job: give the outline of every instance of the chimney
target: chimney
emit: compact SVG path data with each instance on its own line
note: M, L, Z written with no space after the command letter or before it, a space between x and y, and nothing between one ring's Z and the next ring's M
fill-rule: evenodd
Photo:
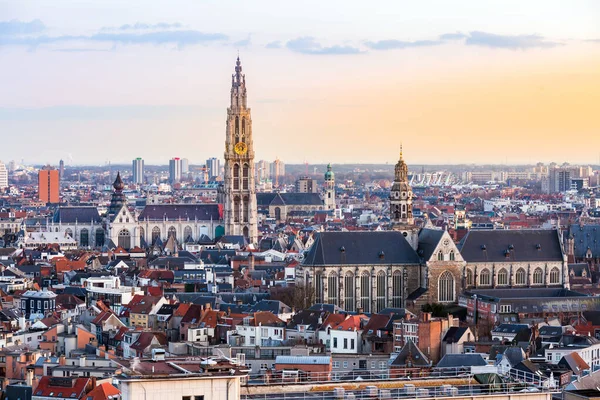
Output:
M34 373L34 367L27 367L26 370L26 384L27 386L31 386L33 385Z
M429 322L431 320L431 316L432 314L428 312L423 312L422 315L422 322Z
M60 356L58 361L59 365L63 366L66 365L66 359L64 355L62 355Z
M84 368L86 365L86 357L82 355L81 357L80 355L79 361L80 367Z
M248 256L249 268L250 271L254 271L255 263L254 256L252 252L250 252Z
M211 311L211 304L209 303L205 303L205 310L209 311L210 309Z
M90 391L96 388L97 384L97 378L94 376L93 376L89 379L91 379L91 386Z

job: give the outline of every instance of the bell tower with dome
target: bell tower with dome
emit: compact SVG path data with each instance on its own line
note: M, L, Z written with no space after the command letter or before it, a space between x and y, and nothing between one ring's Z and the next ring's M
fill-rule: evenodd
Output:
M417 249L418 241L418 230L414 223L413 210L413 194L412 189L409 183L408 174L408 167L403 158L402 146L401 145L399 159L395 167L395 178L390 193L390 225L393 230L401 231L413 248Z
M235 72L232 76L232 85L230 95L230 106L227 110L225 150L224 156L225 162L225 168L223 192L223 212L226 235L243 235L252 244L256 244L258 240L256 189L255 182L255 169L252 130L251 110L247 106L247 95L245 83L245 76L242 72L241 62L238 56L236 63Z
M325 181L324 188L325 188L324 195L324 204L326 210L335 210L336 206L335 197L335 177L331 164L328 164L327 171L324 176Z

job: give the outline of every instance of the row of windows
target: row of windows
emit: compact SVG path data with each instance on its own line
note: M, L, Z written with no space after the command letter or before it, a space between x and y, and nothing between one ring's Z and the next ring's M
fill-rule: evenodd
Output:
M348 339L349 338L343 338L343 345L342 349L347 349L354 350L355 348L355 339L351 338L349 342ZM339 338L335 337L333 339L333 347L334 349L338 349L338 339ZM350 343L350 347L348 346Z
M486 268L481 271L479 275L479 285L485 286L487 285L491 285L491 278L492 278L490 270ZM509 285L509 280L508 271L503 267L497 274L497 285ZM527 275L524 268L519 268L515 275L515 285L525 285L527 282ZM534 271L532 279L532 284L544 284L544 273L542 269L538 267ZM550 271L549 280L549 284L560 284L560 271L556 266ZM474 280L473 277L473 272L469 269L467 269L466 280L468 285L473 285Z

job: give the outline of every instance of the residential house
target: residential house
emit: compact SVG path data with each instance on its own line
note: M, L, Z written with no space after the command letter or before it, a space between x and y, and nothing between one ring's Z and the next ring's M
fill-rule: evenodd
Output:
M242 345L251 346L255 345L262 346L267 346L275 344L281 344L286 339L285 332L286 323L270 312L258 312L250 316L244 318L241 325L236 325L235 330L230 336L238 337Z

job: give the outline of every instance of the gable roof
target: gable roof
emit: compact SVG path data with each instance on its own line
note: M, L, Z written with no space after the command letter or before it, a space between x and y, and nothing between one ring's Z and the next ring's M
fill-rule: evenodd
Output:
M563 261L563 252L560 238L556 230L540 230L470 230L463 240L460 251L463 258L468 262L504 262L527 261L533 262L550 261Z
M424 228L419 232L418 243L418 254L426 261L431 259L436 248L444 235L444 231L440 229L434 229Z
M266 207L272 205L323 205L323 201L318 193L297 193L294 192L290 193L257 193L256 196L258 206Z
M163 221L164 218L175 221L180 219L183 220L192 220L206 221L210 220L219 221L222 217L222 213L218 204L159 204L155 205L147 205L142 211L138 219L138 220Z
M440 361L436 367L439 368L463 367L480 366L484 366L488 364L486 362L480 354L470 353L472 354L446 354Z
M420 350L412 341L413 340L408 340L401 350L398 355L391 364L392 366L405 367L410 363L415 367L421 367L430 366L431 362Z
M109 382L105 382L92 389L87 395L86 400L107 400L116 396L120 396L121 392Z
M53 216L53 222L58 223L73 224L76 222L81 224L88 223L92 223L100 224L102 220L96 207L90 206L71 206L67 207L58 207Z
M444 337L443 341L447 343L457 343L463 336L466 333L468 329L467 327L450 327L446 333Z
M315 241L311 247L303 263L305 265L315 266L320 265L341 265L420 264L420 259L401 232L391 231L354 231L350 232L322 232L316 235Z
M600 225L586 225L572 224L569 229L569 234L572 235L574 242L574 256L577 258L585 258L588 249L590 249L594 257L600 256Z

